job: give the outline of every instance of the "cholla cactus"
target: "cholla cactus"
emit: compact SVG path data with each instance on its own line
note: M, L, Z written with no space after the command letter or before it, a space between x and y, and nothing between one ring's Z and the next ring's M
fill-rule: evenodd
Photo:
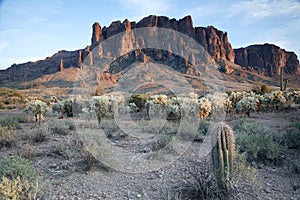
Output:
M237 101L236 108L237 112L242 112L246 113L248 117L250 116L250 112L255 111L256 111L257 107L259 103L259 101L257 97L255 96L248 96L244 98L242 98L238 103Z
M53 112L62 113L60 114L65 115L68 117L79 116L83 111L82 109L88 104L88 100L83 98L80 96L75 96L77 97L73 97L61 101L59 100L55 103L51 103L51 105Z
M42 121L44 115L47 113L48 109L47 104L44 102L40 100L32 100L26 104L26 109L25 107L24 112L29 113L30 113L34 114L36 122L38 122L39 126L41 125L41 121Z
M99 125L100 123L102 118L114 118L117 114L118 116L118 104L120 103L121 99L115 96L95 96L90 100L89 105L90 112L95 112L98 122Z
M217 140L216 144L214 148L213 159L216 171L221 184L226 187L232 177L235 153L235 139L233 131L230 126L224 123L225 122L221 122L217 124L211 129L213 135L216 135L217 139Z
M271 104L272 102L272 105L276 107L277 110L279 108L277 107L284 105L286 102L286 100L283 92L281 91L276 91L271 93L272 97L271 100L272 98Z
M204 97L200 99L199 102L199 115L200 119L204 119L206 117L211 113L212 109L211 102L207 99L209 98Z
M227 95L226 93L218 92L214 92L216 93L206 95L206 96L211 103L211 108L213 113L223 113L225 112Z
M152 103L159 104L165 106L167 106L169 104L168 97L169 96L165 95L159 94L161 95L154 95L150 97L150 100L154 102Z

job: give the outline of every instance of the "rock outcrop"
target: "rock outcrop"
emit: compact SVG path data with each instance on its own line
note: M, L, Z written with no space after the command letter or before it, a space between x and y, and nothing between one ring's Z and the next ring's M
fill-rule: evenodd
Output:
M124 22L118 21L112 22L110 26L101 28L100 24L97 22L93 24L93 30L91 42L91 47L92 49L104 40L110 37L119 33L137 28L152 27L157 27L171 29L187 35L198 42L216 61L220 61L222 59L234 62L234 52L231 45L228 40L227 33L218 30L212 26L204 27L194 27L191 16L187 16L182 19L178 20L174 19L170 19L164 16L157 16L151 15L144 18L140 21L138 23L134 22L130 22L126 19Z
M250 70L253 70L263 74L271 77L279 74L279 68L284 67L284 72L291 75L298 74L300 69L299 62L297 56L294 52L288 52L275 45L271 44L264 44L262 45L253 45L243 48L235 49L235 63L244 67Z

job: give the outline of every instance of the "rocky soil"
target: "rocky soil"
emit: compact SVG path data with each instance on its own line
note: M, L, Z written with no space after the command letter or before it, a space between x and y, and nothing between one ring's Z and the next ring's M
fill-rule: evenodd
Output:
M120 171L112 168L108 168L100 162L96 162L93 166L91 170L87 171L84 159L86 155L82 151L82 143L75 131L68 131L66 135L51 134L47 136L47 141L40 143L30 143L26 140L22 140L17 143L15 147L1 150L0 157L20 154L30 158L40 173L42 180L39 185L40 191L38 195L38 199L117 199L123 200L136 199L171 199L171 193L174 189L184 185L184 181L192 180L192 170L202 166L211 166L210 153L206 156L199 156L202 152L200 151L202 143L198 141L191 142L188 149L175 159L164 166L160 166L138 173L129 170ZM300 154L299 150L289 149L284 154L280 163L274 163L266 165L258 163L249 163L252 169L257 172L253 173L254 182L245 179L241 179L234 182L236 199L265 199L269 200L278 199L291 199L295 200L300 198ZM258 113L251 116L261 123L267 125L276 134L282 134L282 132L290 123L299 121L300 111L294 111L270 113ZM138 144L138 138L129 136L124 138L112 138L111 142L114 146L136 150L138 145L131 145L135 139ZM69 160L65 155L60 155L55 152L59 144L68 148L71 152ZM31 130L34 125L33 122L22 123L21 132L26 132ZM228 119L228 124L233 124L240 117L232 116ZM13 113L9 113L1 111L1 117L6 116Z

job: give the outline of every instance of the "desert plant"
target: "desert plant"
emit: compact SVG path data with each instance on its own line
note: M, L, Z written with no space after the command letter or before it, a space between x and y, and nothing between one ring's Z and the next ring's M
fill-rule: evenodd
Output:
M212 106L211 103L208 98L204 97L200 99L199 102L199 115L200 119L204 119L205 118L210 114L212 110Z
M252 112L256 111L257 107L259 103L259 101L257 97L251 93L249 95L239 100L236 104L236 108L237 112L239 112L246 113L248 117L250 116L250 112Z
M1 126L0 124L0 148L5 147L10 147L15 143L18 136L17 131L14 129L9 129L9 128L5 126Z
M284 81L284 77L283 73L284 75L284 71L283 67L280 67L280 91L282 91L286 90L288 81L286 78Z
M217 183L217 179L209 162L203 162L199 163L194 161L189 163L191 167L187 169L188 177L184 177L178 180L174 180L169 182L167 187L162 189L163 196L165 200L172 200L177 199L175 200L183 199L196 200L224 199L224 196L221 191Z
M34 114L36 121L37 123L38 121L39 127L41 124L41 120L42 122L43 117L47 112L48 108L46 103L41 101L42 100L32 100L26 104L26 109L25 107L24 112L29 113L30 113Z
M220 122L216 124L215 124L213 128L211 129L213 136L214 134L217 138L216 144L213 151L213 160L217 175L218 178L221 185L225 188L227 188L229 183L232 178L233 169L234 165L235 147L235 137L233 131L230 126L224 123L225 122Z
M209 121L205 120L200 120L198 128L198 131L200 135L207 135L209 129L210 123Z
M266 163L268 162L272 162L279 158L284 149L281 145L276 142L274 136L269 133L269 129L263 125L259 124L254 120L246 119L238 120L235 125L234 129L236 137L236 141L239 151L246 154L247 160L248 162L257 161Z
M149 98L147 95L141 94L134 94L130 97L129 102L129 103L133 103L138 107L138 111L140 111L145 107L146 103Z
M62 145L58 145L55 150L55 153L58 155L62 156L66 159L71 159L73 155L72 150L71 152L70 148L65 145L61 144Z
M4 175L2 178L2 181L0 181L0 198L3 199L19 200L20 199L35 199L36 195L36 191L31 188L29 182L26 180L22 181L19 176L17 178L13 179L6 178Z
M256 85L252 88L252 90L254 93L262 95L267 93L271 93L272 90L271 89L267 84L263 83L260 83Z
M72 127L73 129L73 124L70 123L70 122L63 120L54 120L50 121L47 125L48 126L50 131L54 134L62 135L66 135L69 134L69 131Z
M0 190L8 200L11 195L15 196L16 195L15 199L34 199L37 192L38 186L38 181L39 177L37 172L34 167L30 161L24 158L17 156L10 158L5 158L0 161L0 177L2 177L2 182L1 180L0 186L2 190Z
M294 149L299 149L300 147L300 122L293 124L292 128L287 130L286 133L287 134L284 134L282 138L283 144L287 146L287 148Z
M174 143L175 137L172 135L162 134L164 135L161 135L155 140L151 143L151 147L150 147L152 151L157 151L168 146L171 148L172 147L168 145L172 145L173 141Z
M89 103L89 112L94 112L96 115L98 122L99 126L100 124L102 119L105 118L111 119L115 118L118 114L118 104L122 101L121 97L115 96L93 96Z
M97 161L96 157L93 154L88 147L83 147L82 151L83 149L83 152L82 157L86 165L86 170L88 171L90 170L96 165Z
M5 118L0 118L0 126L4 126L10 129L21 129L21 127L19 123L19 120L17 118L13 117L7 117Z
M50 134L51 130L45 127L41 127L36 129L35 129L29 133L29 136L32 141L36 143L40 143L45 141Z

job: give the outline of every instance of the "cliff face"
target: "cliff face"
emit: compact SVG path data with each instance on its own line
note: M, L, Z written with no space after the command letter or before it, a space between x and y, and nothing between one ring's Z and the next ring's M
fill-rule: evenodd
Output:
M288 52L281 48L277 46L270 44L266 44L262 45L254 45L244 48L234 49L235 55L235 63L242 66L259 72L271 77L275 75L279 74L279 68L284 67L286 73L291 75L299 73L300 66L298 61L297 56L294 52Z
M106 39L121 32L137 28L150 27L157 27L171 29L187 35L198 42L216 61L220 61L222 59L234 62L234 52L231 45L228 40L227 33L218 30L212 26L206 27L194 27L191 16L187 16L182 19L178 20L174 19L170 19L167 17L150 15L137 23L135 22L130 22L126 19L124 22L118 21L112 22L109 27L101 27L99 23L94 23L91 44L92 48L96 46L101 42Z

